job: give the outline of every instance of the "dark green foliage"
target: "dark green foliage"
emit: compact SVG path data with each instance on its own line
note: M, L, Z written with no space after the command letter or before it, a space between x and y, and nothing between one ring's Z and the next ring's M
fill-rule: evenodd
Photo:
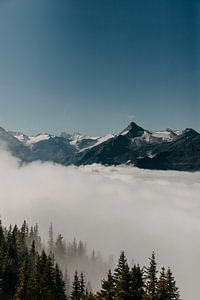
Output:
M61 300L62 300L66 299L65 292L65 283L63 279L62 273L59 268L58 265L59 264L56 264L55 269L55 285L56 299Z
M16 299L28 299L27 295L28 287L30 276L30 272L29 265L28 256L27 254L22 265L19 272L18 281L15 294Z
M85 281L83 273L80 274L80 278L78 275L77 271L75 271L74 280L72 286L72 288L71 299L78 300L82 300L86 299L86 294Z
M168 299L167 296L167 279L165 271L165 268L163 267L161 272L160 275L157 286L157 296L158 300L164 300Z
M14 292L18 277L19 266L19 262L20 258L18 256L16 239L17 237L17 229L15 226L13 230L10 226L8 233L7 234L5 245L5 250L1 265L2 267L2 280L3 286L2 290L3 294L12 295Z
M110 270L107 275L107 279L102 281L101 291L96 294L96 296L92 294L87 299L119 300L123 299L130 300L180 300L179 290L176 286L176 283L169 268L166 274L163 267L158 280L157 277L157 266L154 252L150 259L150 263L148 268L143 268L147 271L144 277L144 272L139 265L134 265L130 271L124 252L122 252L119 259L117 268L116 268L113 276Z
M111 270L109 270L107 275L107 279L103 279L102 282L102 287L100 292L98 293L99 297L100 297L106 300L113 300L115 296L115 285L114 280L112 275Z
M178 287L176 286L176 282L170 269L171 268L168 268L166 277L167 283L167 288L166 286L167 292L167 300L169 299L170 300L180 300L180 295Z
M38 299L60 300L64 300L65 298L64 286L64 282L62 279L62 274L57 265L57 263L55 267L50 256L47 257L46 253L43 251L40 257L38 254L38 256L32 274L31 273L28 289L28 293L29 299L34 299L40 300Z
M56 242L54 244L52 225L50 228L48 256L45 251L41 251L42 247L37 225L29 229L25 221L20 229L16 226L10 226L9 229L3 228L0 220L0 299L5 300L71 300L93 300L97 299L108 300L180 300L180 294L171 270L168 268L167 273L163 267L158 279L157 276L157 267L154 252L150 259L150 263L144 275L143 268L141 269L139 265L135 265L130 269L126 258L124 252L121 252L117 266L113 275L110 269L108 272L107 278L102 280L102 284L100 292L94 294L91 287L86 286L85 275L75 272L74 279L71 287L69 276L66 269L64 279L58 264L53 262L55 254L55 262L58 255L62 256L62 260L67 256L73 257L74 261L86 256L86 248L82 242L76 243L76 239L69 247L66 247L61 235L58 235ZM91 259L95 265L100 258L93 250Z
M114 273L115 291L116 299L119 300L128 300L130 299L131 291L131 277L130 270L128 265L127 260L123 251L122 251L119 259L117 268L116 268Z
M44 250L40 256L36 250L41 248L41 241L38 232L37 225L29 231L27 223L25 221L20 229L16 226L3 230L2 226L0 221L0 299L11 300L11 299L24 300L65 300L64 283L62 279L62 274L58 267L54 265L50 256L48 258ZM32 239L35 237L36 241Z
M142 300L144 295L144 284L143 271L141 269L139 265L134 265L132 269L131 270L131 299L134 300Z
M149 260L150 260L150 264L148 268L146 268L146 287L145 300L157 300L157 290L156 292L157 284L157 267L155 257L155 255L153 251L152 256Z
M80 276L80 296L81 300L84 300L85 298L85 281L83 273L81 273Z
M81 298L81 294L80 283L77 271L75 271L74 280L72 285L72 289L71 298L74 300L80 300Z

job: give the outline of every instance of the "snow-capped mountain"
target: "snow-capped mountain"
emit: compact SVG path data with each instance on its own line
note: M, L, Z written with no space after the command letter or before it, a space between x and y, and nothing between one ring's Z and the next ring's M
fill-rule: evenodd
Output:
M83 152L82 155L78 154L76 165L98 163L106 165L114 165L130 163L141 168L158 169L187 170L200 170L200 134L192 129L186 129L182 131L174 131L170 129L162 130L164 131L151 132L142 128L136 124L132 122L129 126L120 133L112 138Z
M29 136L20 132L8 132L0 127L0 143L6 146L9 151L24 162L29 162L37 160L46 161L50 161L65 165L75 164L76 165L99 163L106 165L132 164L141 168L158 169L187 170L189 171L200 170L200 134L193 129L177 130L168 129L152 132L142 128L133 122L118 134L110 134L98 137L94 137L77 133L72 134L64 133L57 136L47 133L41 133L35 136Z

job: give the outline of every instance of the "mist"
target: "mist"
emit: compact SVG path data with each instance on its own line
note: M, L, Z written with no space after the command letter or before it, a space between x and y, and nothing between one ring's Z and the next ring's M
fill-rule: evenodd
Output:
M0 199L0 214L4 224L15 223L19 225L26 219L31 224L38 223L43 239L47 240L48 226L52 222L56 232L61 232L66 240L72 240L74 236L81 240L86 241L89 249L97 248L106 259L111 253L117 259L121 250L124 250L129 259L142 264L148 264L147 258L155 251L159 266L171 267L184 300L198 299L198 292L200 262L199 258L200 250L200 173L193 173L166 171L156 171L142 170L128 166L108 167L97 165L78 167L72 166L66 167L49 163L34 162L20 167L19 161L4 150L0 150L0 184L1 188Z

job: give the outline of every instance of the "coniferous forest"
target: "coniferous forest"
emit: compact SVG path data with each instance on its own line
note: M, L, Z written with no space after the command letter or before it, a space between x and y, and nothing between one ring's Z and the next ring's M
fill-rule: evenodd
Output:
M49 234L48 246L43 245L38 229L37 225L29 228L28 224L24 221L21 228L9 226L9 228L3 227L0 222L0 299L5 300L62 300L66 299L83 300L101 299L114 300L180 300L180 294L174 277L170 268L158 270L154 252L149 260L148 266L142 268L138 263L137 265L129 266L125 253L121 252L117 265L114 268L112 259L104 263L99 254L97 256L94 250L91 255L88 255L86 245L81 241L77 243L75 239L72 243L66 244L60 233L54 241L52 224L50 227ZM101 277L98 290L87 278L92 278L92 273L97 280L97 273Z

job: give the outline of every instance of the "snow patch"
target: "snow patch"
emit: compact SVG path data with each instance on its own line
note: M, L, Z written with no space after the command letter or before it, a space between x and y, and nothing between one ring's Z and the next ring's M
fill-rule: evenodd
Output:
M172 140L173 139L175 135L174 132L166 130L167 131L157 131L153 133L152 134L153 137L160 138L167 141L170 140Z
M29 145L37 143L42 141L49 140L52 136L48 134L41 134L34 136L30 136L28 142L27 140L27 145Z

